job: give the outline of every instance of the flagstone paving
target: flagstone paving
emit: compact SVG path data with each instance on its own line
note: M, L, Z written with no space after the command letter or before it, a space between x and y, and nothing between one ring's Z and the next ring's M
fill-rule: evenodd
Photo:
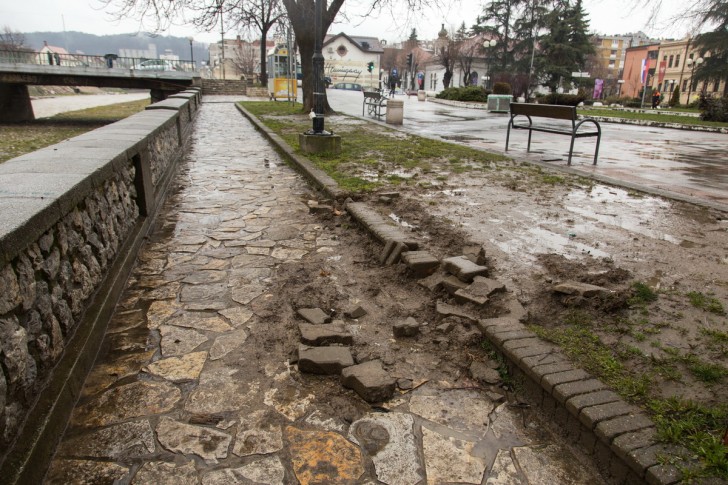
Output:
M512 406L483 388L439 380L449 365L418 349L417 344L384 342L405 356L394 358L383 352L382 364L400 380L394 398L374 408L339 383L338 377L300 374L290 352L299 346L298 324L281 329L283 308L275 295L294 279L307 278L305 289L326 284L324 262L351 248L342 247L329 225L310 212L306 203L311 194L301 177L282 163L278 155L224 97L213 102L206 97L198 116L191 151L183 163L112 320L98 361L88 380L45 480L49 484L79 483L186 484L442 483L505 484L601 483L588 463L542 428L537 411ZM401 317L393 315L391 321L373 322L367 312L355 313L361 320L334 323L341 334L352 335L362 349L369 349L361 340L375 323L389 330ZM358 283L352 266L341 268L336 284L355 293ZM300 264L321 260L321 279L298 273ZM302 291L297 297L297 309L306 308L310 292ZM389 294L376 296L406 302L406 296ZM358 350L357 363L366 358L369 351ZM299 325L309 324L290 310Z

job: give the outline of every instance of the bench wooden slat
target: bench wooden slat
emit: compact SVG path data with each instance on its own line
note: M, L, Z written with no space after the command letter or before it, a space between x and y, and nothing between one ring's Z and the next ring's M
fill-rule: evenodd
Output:
M544 117L555 119L574 120L576 119L576 107L570 106L542 104L518 103L511 103L511 115L522 115Z

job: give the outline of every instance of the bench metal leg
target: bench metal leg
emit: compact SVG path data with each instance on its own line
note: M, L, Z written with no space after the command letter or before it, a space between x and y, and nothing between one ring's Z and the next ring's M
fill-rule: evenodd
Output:
M572 136L570 146L568 160L567 165L571 165L573 150L574 145L575 137Z
M508 150L510 133L511 129L511 123L509 122L507 129L507 134L505 150L507 152Z
M599 150L600 142L600 136L597 136L597 139L595 151L593 165L596 165L597 163L597 159Z
M532 134L532 130L530 128L529 130L528 137L527 152L530 152L530 147Z

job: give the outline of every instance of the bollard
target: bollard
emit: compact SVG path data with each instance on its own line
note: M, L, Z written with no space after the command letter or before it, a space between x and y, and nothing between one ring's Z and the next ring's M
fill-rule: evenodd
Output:
M401 125L403 124L403 107L404 101L400 100L395 100L391 99L387 101L386 124Z
M426 91L423 90L419 90L417 94L418 101L426 101L427 95L426 96Z

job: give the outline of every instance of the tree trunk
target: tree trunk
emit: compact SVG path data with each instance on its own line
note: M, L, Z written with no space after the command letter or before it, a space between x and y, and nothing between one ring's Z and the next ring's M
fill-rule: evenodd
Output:
M267 37L267 33L269 29L261 29L261 35L260 39L261 43L260 50L260 82L262 86L267 86L267 47L266 43Z

